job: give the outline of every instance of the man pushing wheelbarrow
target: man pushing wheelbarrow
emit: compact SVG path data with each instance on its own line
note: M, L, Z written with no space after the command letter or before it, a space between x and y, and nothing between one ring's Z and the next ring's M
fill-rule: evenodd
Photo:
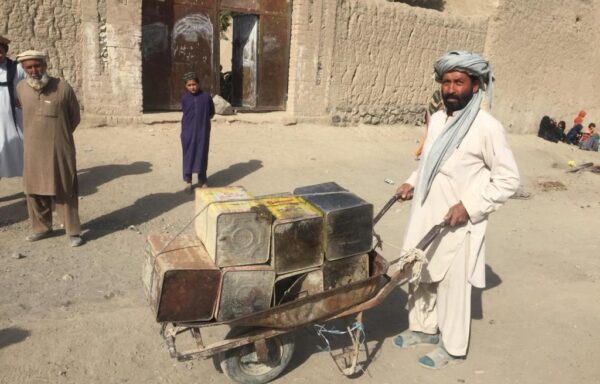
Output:
M471 286L483 287L485 283L484 239L488 215L498 209L519 187L518 171L501 124L488 113L480 110L483 90L491 94L493 76L488 62L476 54L450 51L435 63L436 80L440 81L445 110L435 113L430 120L420 166L398 190L395 195L372 220L372 205L331 183L311 187L312 195L295 191L296 196L283 195L272 199L298 199L305 209L293 222L290 215L284 222L279 215L264 222L270 216L265 213L271 202L260 205L244 189L242 197L226 201L220 198L203 205L188 225L200 215L207 220L198 220L200 230L219 223L220 214L240 215L240 225L253 224L228 236L216 234L231 227L202 232L203 244L196 239L188 244L177 238L183 230L172 239L147 253L145 286L171 357L181 361L193 358L211 358L229 378L240 383L266 383L280 375L290 361L294 348L293 331L330 320L355 318L348 330L353 346L331 355L342 372L350 377L359 367L358 354L364 341L362 313L382 303L386 296L400 284L409 281L409 329L394 337L393 344L401 349L423 344L435 345L434 350L419 359L421 366L437 369L463 361L467 353L469 336ZM209 252L226 249L217 242L241 240L240 254L248 246L276 244L276 234L289 232L273 230L274 235L261 237L254 227L264 224L267 229L275 228L274 223L285 225L292 224L299 230L284 238L284 244L302 243L300 259L306 259L313 244L318 249L324 244L367 245L359 254L348 253L364 262L359 278L344 279L344 284L324 285L325 270L341 260L326 257L338 251L338 247L325 246L325 260L315 269L295 271L275 278L272 265L216 266L218 255L209 259ZM397 200L414 200L400 259L391 265L372 247L373 226ZM247 284L225 284L225 274L246 271L262 273L270 279L263 290L254 280ZM201 335L205 328L218 326L231 328L225 339L207 343ZM195 291L198 280L205 283L209 280L187 278L196 272L216 277L209 296L206 287ZM178 339L185 334L191 335L196 345L190 350L180 350ZM278 298L278 288L271 289L274 281L291 281L281 289L278 300L271 300L271 292ZM233 316L223 316L229 302L236 305L230 307L245 310ZM279 265L286 252L271 253L273 266ZM322 278L316 280L319 288L313 291L309 282L313 273ZM310 231L305 230L309 221L324 226ZM228 286L234 287L232 296L223 293ZM198 308L207 309L206 316L199 316ZM307 200L315 205L308 214ZM178 286L167 289L171 282L180 282ZM218 193L205 188L201 193ZM320 326L321 333L332 331ZM340 212L338 204L347 207ZM238 196L229 191L227 197ZM269 299L261 301L262 293ZM365 234L368 241L360 241Z
M393 341L395 347L402 348L431 344L434 349L420 358L417 362L425 368L438 369L463 361L466 357L469 344L471 309L471 287L485 288L485 236L488 215L496 210L514 194L519 186L519 175L516 163L507 143L502 125L490 114L480 108L485 90L491 109L493 76L489 62L477 54L454 50L440 57L434 65L436 81L440 83L445 108L432 115L419 167L396 192L401 200L413 200L411 211L403 242L403 249L412 249L431 228L442 221L443 231L425 251L428 264L423 268L420 284L409 284L409 329L396 336Z

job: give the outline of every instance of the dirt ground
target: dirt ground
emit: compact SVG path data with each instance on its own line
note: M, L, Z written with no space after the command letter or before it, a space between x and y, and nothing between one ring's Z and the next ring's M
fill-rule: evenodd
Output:
M184 193L180 173L179 124L79 129L76 133L81 196L79 208L88 243L77 249L70 248L64 235L34 243L23 241L29 229L25 204L18 179L0 179L0 383L227 383L227 378L215 370L210 359L179 363L171 359L158 333L159 329L145 300L140 277L146 236L152 233L175 233L189 221L193 212L192 196ZM391 337L407 328L406 287L396 289L381 306L365 314L368 347L376 353L354 383L600 383L597 330L600 323L600 267L598 231L600 227L600 175L588 172L566 173L568 160L600 162L598 153L585 153L567 145L548 143L530 135L508 137L521 170L524 190L533 194L529 200L512 200L492 217L487 237L488 288L475 292L470 351L466 363L438 371L423 370L415 362L428 348L401 351L392 347ZM275 123L218 122L214 124L209 169L211 186L242 185L257 195L289 191L298 186L334 180L380 208L417 163L412 155L420 128L397 126L363 126L346 128L304 124L287 126ZM320 341L311 328L298 332L297 350L289 367L276 383L334 383L351 382L338 372L327 352L319 350ZM376 227L385 242L382 253L389 259L396 259L409 207L398 203ZM383 179L396 181L393 186Z

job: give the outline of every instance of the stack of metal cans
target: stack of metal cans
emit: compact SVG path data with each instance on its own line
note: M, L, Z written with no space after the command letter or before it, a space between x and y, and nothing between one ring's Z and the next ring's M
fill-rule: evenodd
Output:
M143 276L144 286L149 301L158 322L208 321L225 321L245 316L277 305L365 279L369 276L369 259L367 254L372 248L372 230L373 206L335 183L325 183L296 189L294 193L256 198L242 187L206 188L196 189L195 204L194 235L180 236L174 239L167 235L149 235Z

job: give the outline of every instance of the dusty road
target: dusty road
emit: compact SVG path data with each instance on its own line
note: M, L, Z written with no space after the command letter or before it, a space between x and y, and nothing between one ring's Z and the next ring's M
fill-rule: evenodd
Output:
M170 359L143 295L140 276L146 234L160 232L176 233L193 215L192 197L182 191L177 123L149 126L80 129L76 134L81 195L80 211L88 244L78 249L69 248L63 235L32 244L23 240L29 229L19 180L0 180L0 383L178 383L227 383L226 377L214 370L211 361L176 362ZM475 294L470 354L466 363L437 372L422 369L415 360L428 349L398 350L391 346L391 337L407 328L405 290L398 288L383 305L365 315L368 344L377 354L355 383L600 383L597 330L600 323L600 174L566 174L567 160L600 162L600 156L527 136L509 137L521 170L524 188L534 196L528 200L512 200L492 217L488 235L488 288ZM411 154L420 131L413 126L340 128L312 125L285 126L273 124L218 123L214 125L209 168L211 185L242 185L255 194L289 191L298 186L334 180L380 208L417 163ZM313 330L303 331L290 367L277 383L349 383L337 370L326 352L319 351ZM377 227L385 242L383 253L389 260L396 257L409 205L396 205ZM545 181L561 182L565 190L547 189L539 184ZM386 177L395 181L396 185L385 184Z

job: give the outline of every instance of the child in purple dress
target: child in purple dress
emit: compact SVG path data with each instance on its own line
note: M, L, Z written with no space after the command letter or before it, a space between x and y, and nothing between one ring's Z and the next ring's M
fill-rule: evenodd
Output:
M192 174L197 174L199 187L205 187L207 180L207 169L211 124L211 119L215 113L215 108L211 95L200 90L200 82L198 77L195 73L191 72L184 75L185 86L188 92L182 98L181 102L183 114L182 120L181 139L183 154L183 179L188 185L188 191L191 192L192 188Z

